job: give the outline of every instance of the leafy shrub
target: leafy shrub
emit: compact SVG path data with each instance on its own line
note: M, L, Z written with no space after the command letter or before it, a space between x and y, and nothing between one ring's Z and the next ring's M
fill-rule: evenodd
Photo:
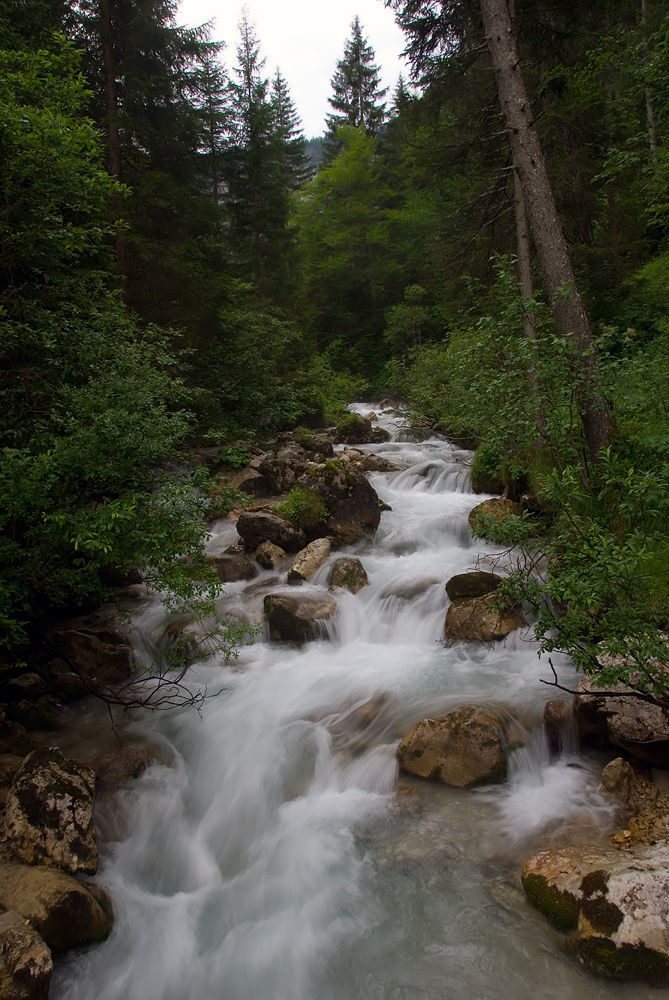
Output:
M218 463L221 468L238 470L243 468L249 463L251 456L248 450L243 447L229 446L224 448L218 457Z
M294 487L284 502L276 507L276 512L288 519L300 527L307 529L316 527L321 523L327 520L329 513L328 509L320 493L315 489L304 489L300 487Z
M500 465L499 456L491 446L486 444L482 444L476 449L471 470L471 478L472 488L475 493L483 493L500 494L505 490Z
M314 448L314 434L309 428L302 426L295 427L294 435L296 442L304 448L308 450Z

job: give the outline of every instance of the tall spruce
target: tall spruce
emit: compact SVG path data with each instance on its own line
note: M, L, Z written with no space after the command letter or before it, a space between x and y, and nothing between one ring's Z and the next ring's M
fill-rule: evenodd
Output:
M331 82L333 92L329 100L333 113L328 115L326 139L331 154L338 149L336 133L340 126L363 127L368 135L373 135L378 131L385 119L385 106L383 100L388 88L380 88L380 69L374 62L374 50L364 37L359 19L357 15L351 25L351 35L346 44L343 58L339 60Z

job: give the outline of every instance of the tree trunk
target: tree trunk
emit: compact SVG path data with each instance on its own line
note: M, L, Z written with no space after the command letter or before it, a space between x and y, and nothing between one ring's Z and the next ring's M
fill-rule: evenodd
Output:
M117 181L121 181L121 156L118 120L118 99L113 46L112 24L109 0L100 0L99 6L100 18L100 30L103 56L106 130L107 164L109 174ZM122 196L117 191L112 197L112 208L116 225L115 230L114 245L117 268L123 285L125 273L125 249L122 229L120 222L122 207Z
M566 241L555 203L541 146L535 127L529 100L521 71L517 41L506 0L481 0L481 11L501 105L511 144L514 164L520 180L529 224L549 296L558 333L572 341L576 357L573 367L576 397L590 460L596 462L600 450L609 442L609 413L600 392L596 351L586 311L577 286Z
M645 88L645 96L647 120L649 133L649 143L652 155L656 158L659 145L655 121L655 116L651 87L647 84ZM641 0L642 22L642 26L644 42L644 61L648 63L649 37L648 8L648 0Z

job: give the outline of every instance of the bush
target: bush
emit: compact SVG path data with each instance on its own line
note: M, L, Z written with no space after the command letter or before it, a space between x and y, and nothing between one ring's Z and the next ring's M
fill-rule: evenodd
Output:
M481 444L476 450L471 471L471 481L473 493L480 493L501 494L505 488L498 455L492 447L486 444Z
M314 528L328 519L329 513L327 506L317 489L304 489L300 487L294 487L284 502L275 508L277 513L290 520L298 526L304 529Z

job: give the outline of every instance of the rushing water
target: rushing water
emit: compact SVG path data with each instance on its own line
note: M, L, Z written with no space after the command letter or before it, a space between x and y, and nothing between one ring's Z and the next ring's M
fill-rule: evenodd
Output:
M576 754L572 746L551 757L539 724L549 692L538 680L548 672L537 659L536 645L524 630L495 645L440 644L447 602L444 581L495 555L494 547L472 540L466 518L476 500L469 491L468 454L435 437L419 442L389 413L380 422L394 432L393 441L372 447L404 471L371 477L378 494L390 504L375 539L343 550L361 557L371 584L356 595L338 591L339 613L326 638L298 649L259 640L227 668L213 659L192 669L193 682L222 693L207 701L200 717L193 708L153 714L134 727L170 749L172 765L154 765L112 801L100 804L101 881L112 893L117 921L109 941L61 963L51 994L57 1000L540 1000L651 1000L669 1000L669 990L610 983L592 977L563 950L563 941L526 902L517 876L522 857L545 845L603 838L612 817L597 792L602 763ZM397 796L396 742L415 723L471 701L504 707L528 732L527 747L512 754L507 784L471 792L404 777ZM273 574L265 573L252 584L227 584L221 610L259 620L263 596L255 585ZM137 632L146 649L158 642L167 622L159 605L152 603L137 617ZM211 537L212 552L234 541L234 528L223 520ZM326 586L327 562L304 589L320 590ZM571 679L569 664L560 663L563 678Z

